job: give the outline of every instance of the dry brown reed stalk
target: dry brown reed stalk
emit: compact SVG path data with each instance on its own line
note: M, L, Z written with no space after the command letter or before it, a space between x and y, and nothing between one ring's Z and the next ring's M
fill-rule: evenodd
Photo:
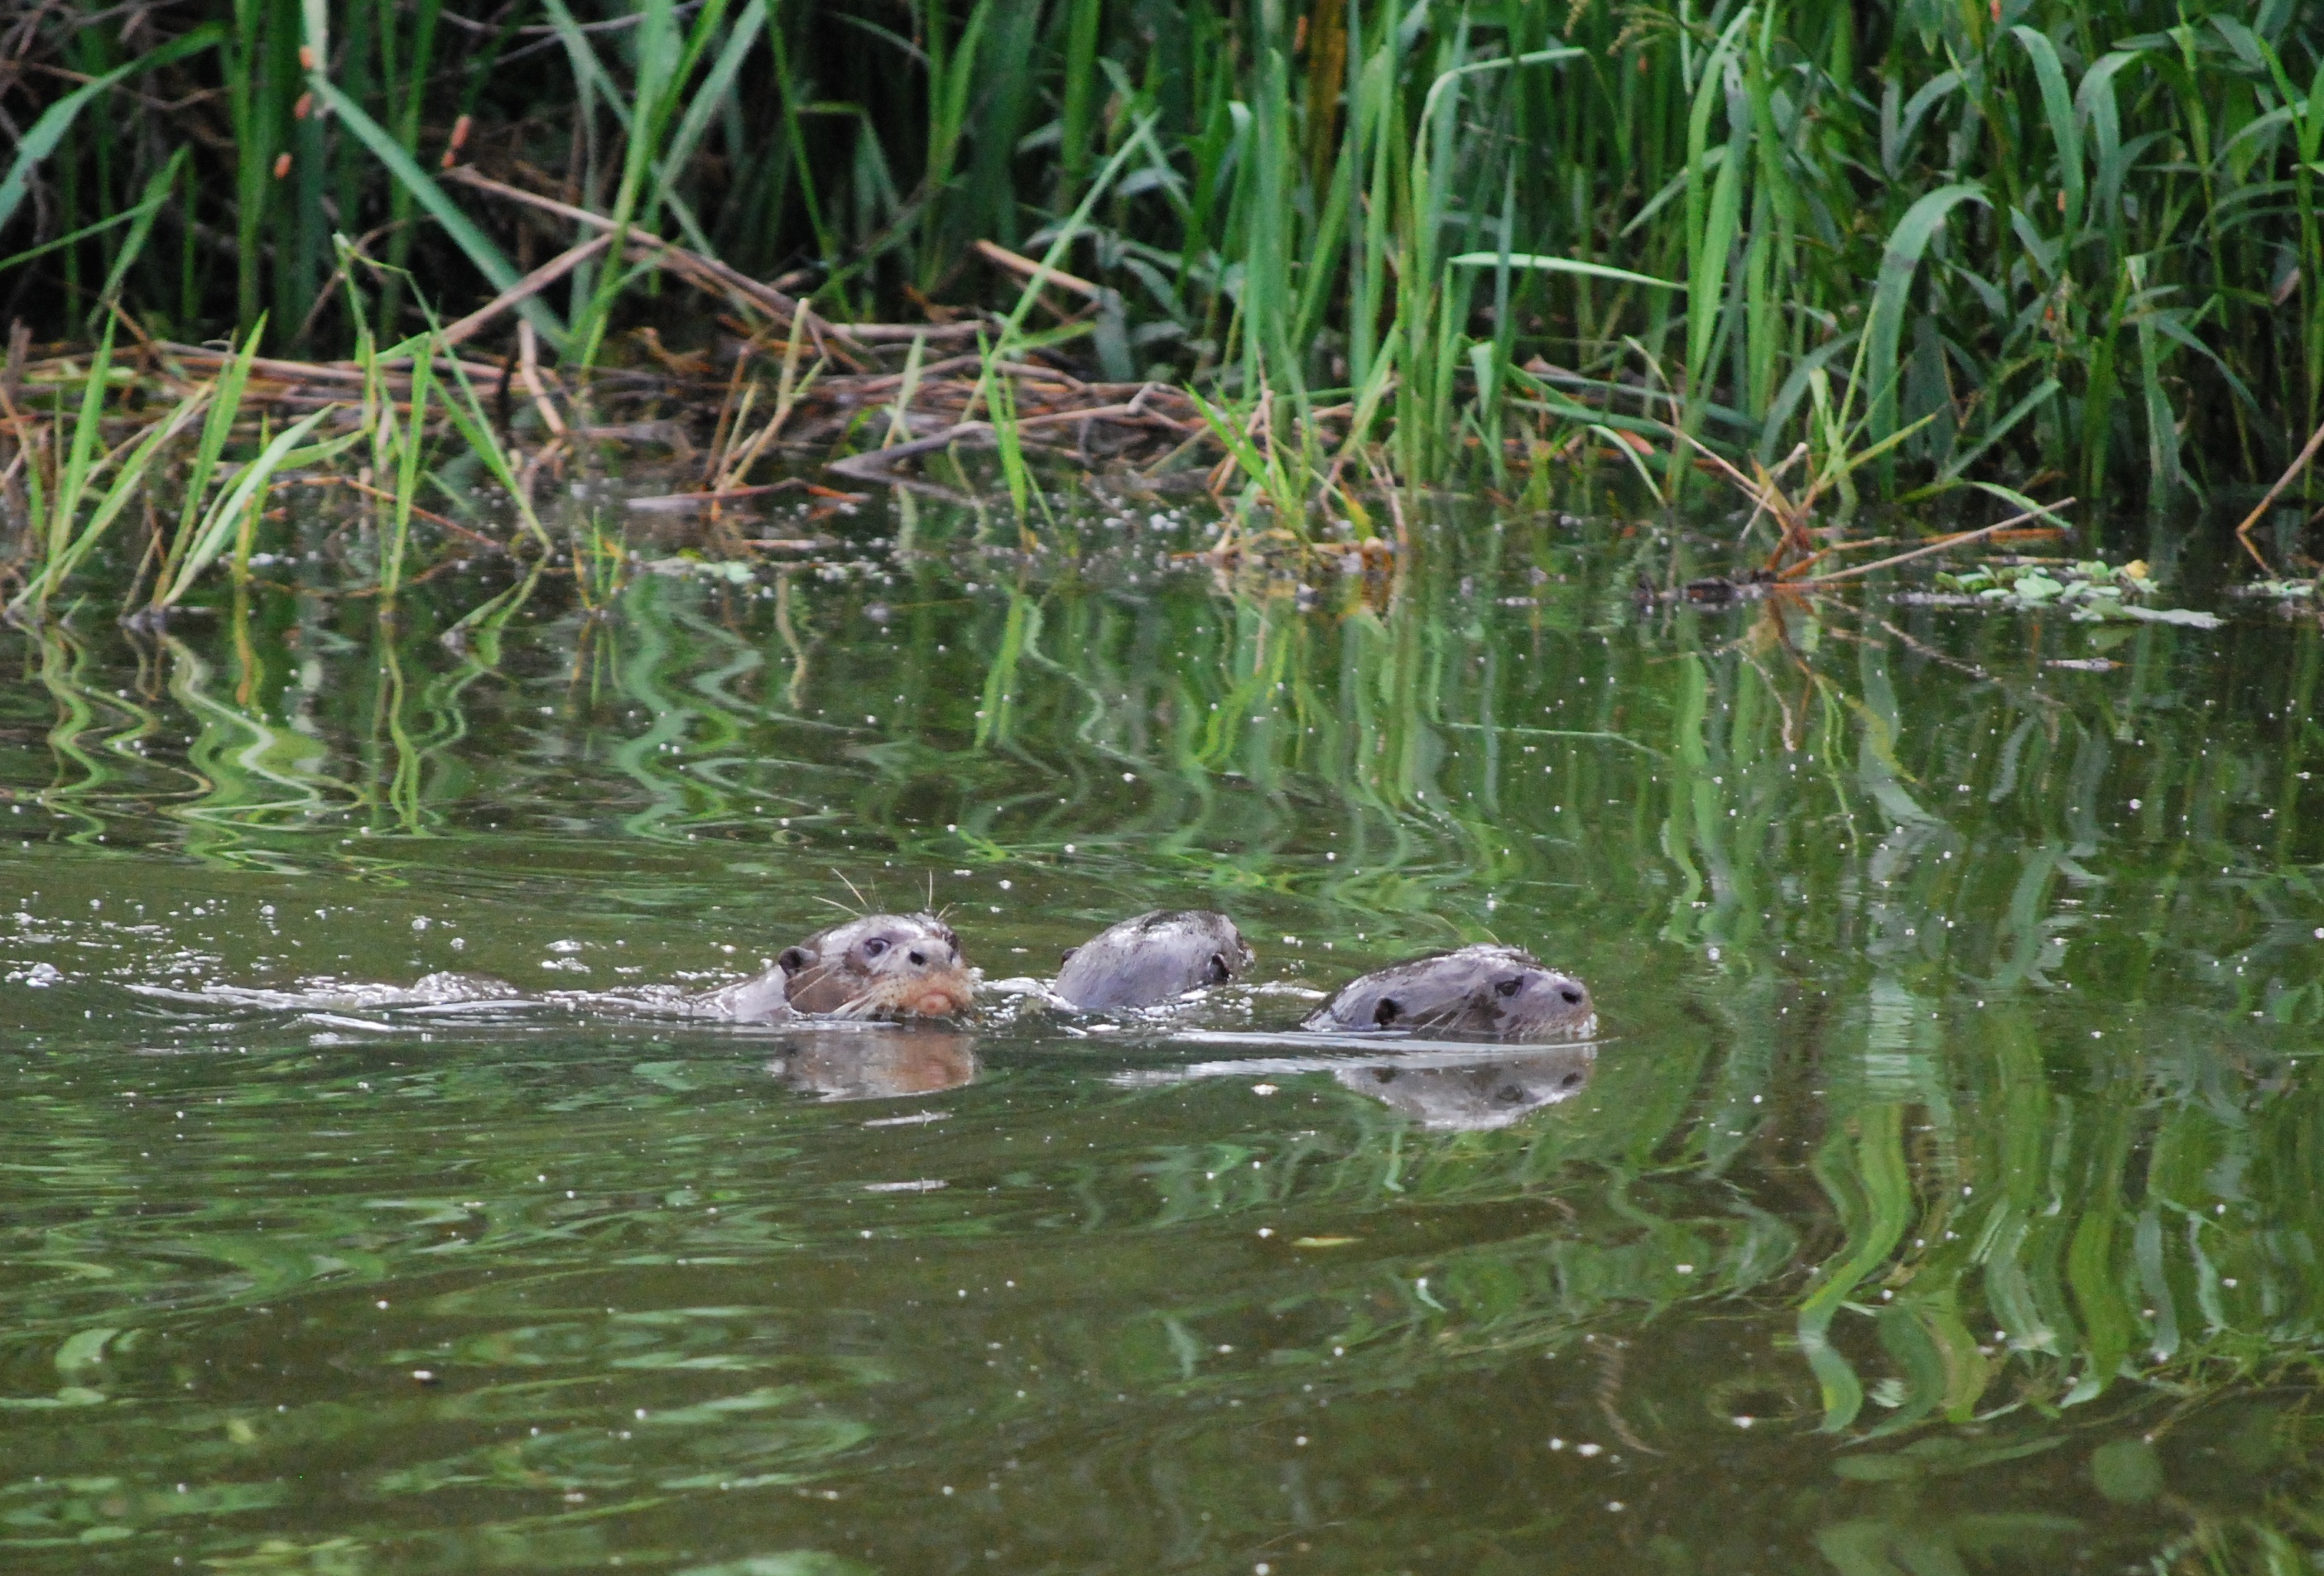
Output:
M798 300L726 265L633 226L627 226L624 237L632 261L653 261L712 293L730 294L766 315L786 322L801 308ZM541 196L490 178L467 166L457 166L441 177L484 194L544 212L610 235L618 227L615 220L576 205Z
M964 441L991 438L995 432L994 423L979 419L954 423L924 437L834 461L826 468L835 474L861 480L883 480L891 465L902 458L942 449ZM1190 425L1145 409L1138 400L1118 404L1072 408L1015 417L1018 429L1038 429L1095 420L1184 434Z
M914 338L952 341L973 340L985 326L981 318L945 324L850 324L825 318L788 294L721 262L631 226L626 232L624 254L631 263L662 268L697 289L787 327L797 317L803 317L819 354L835 355L862 370L863 364L844 352L835 352L824 343L827 336L857 345L908 343ZM488 178L466 165L445 172L444 178L484 194L600 231L609 241L616 221L581 207ZM521 280L493 308L503 311L526 296ZM1048 277L1068 287L1098 291L1098 287L1053 272ZM562 266L563 272L578 264L560 257L542 268Z
M1785 582L1787 588L1817 589L1996 536L2034 519L2049 516L2078 501L2069 497L2048 505L2024 512L1994 524L1940 537L1906 551L1825 575Z
M649 444L691 453L698 441L709 444L702 474L705 491L727 493L748 484L747 470L778 451L802 458L844 437L864 406L893 403L906 379L901 371L878 363L905 348L889 342L873 348L862 372L833 371L809 349L814 331L804 323L775 378L752 371L764 340L748 341L714 382L706 357L664 355L659 368L598 368L590 381L590 410L613 398L656 415L628 421L584 420L528 321L517 320L513 354L503 357L470 346L431 360L439 382L458 374L481 390L512 389L532 408L548 438ZM1140 465L1209 439L1183 391L1161 384L1092 382L1046 361L948 356L922 368L901 414L913 436L880 454L841 460L840 474L862 476L955 442L990 438L991 422L972 413L982 368L1010 383L1018 428L1033 433L1092 424L1115 433L1109 454L1139 450ZM364 386L366 369L354 362L253 357L239 414L246 424L269 414L350 402ZM233 359L223 350L158 340L143 362L116 362L111 377L124 394L133 385L147 398L180 398ZM18 388L26 392L72 393L83 388L91 364L87 354L57 348L23 362ZM401 415L408 411L413 368L407 358L383 358L372 368L380 396ZM0 388L0 429L23 436L43 424ZM107 431L139 426L135 417L108 410ZM1344 405L1315 413L1318 422L1346 414Z
M2308 466L2324 445L2324 425L2319 425L2276 482L2238 525L2235 533L2236 540L2252 558L2263 574L2273 574L2272 568L2251 539L2251 533L2260 520L2283 492Z
M786 427L801 396L809 389L826 366L820 355L802 380L798 368L807 323L803 316L794 319L786 347L777 388L775 410L759 433L716 471L715 490L725 491L743 486L751 469ZM735 423L738 432L746 425L748 404L746 400L744 416Z
M518 376L547 429L554 437L561 438L567 435L567 425L549 396L539 364L537 336L530 321L521 321L518 327L519 346Z
M988 261L1008 272L1044 285L1052 284L1079 295L1094 303L1103 303L1112 292L1106 288L1055 268L1045 268L1038 262L1005 248L989 240L981 239L973 243L973 250Z
M798 478L788 478L770 484L707 489L695 492L633 497L625 500L623 506L633 512L659 514L684 514L700 512L723 503L807 490L808 484Z
M529 272L483 307L447 327L438 338L447 346L461 344L498 317L560 280L611 246L612 235L602 235L570 248Z

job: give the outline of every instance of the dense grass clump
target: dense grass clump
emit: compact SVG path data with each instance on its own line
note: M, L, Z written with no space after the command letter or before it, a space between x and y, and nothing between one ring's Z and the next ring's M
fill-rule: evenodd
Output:
M1250 475L1286 505L1368 453L1414 482L1537 461L1629 431L1644 479L1667 494L1710 449L1775 466L1804 443L1807 477L1838 491L1942 487L1979 479L2160 504L2274 475L2324 414L2324 312L2315 188L2324 138L2324 35L2310 6L2117 0L1612 4L1609 1L981 0L512 0L474 14L435 0L214 0L120 9L81 0L25 14L7 33L6 114L23 132L0 199L9 307L45 337L91 338L107 301L156 339L246 335L264 313L272 353L342 355L421 330L420 302L456 317L613 224L671 241L843 323L1019 301L1026 282L992 259L1045 250L1082 290L1058 291L1055 327L1107 379L1186 382L1205 397ZM677 344L687 322L651 249L599 247L521 308L569 374L613 355L608 331L652 320ZM444 174L461 166L567 206L527 207ZM358 296L340 287L337 235L387 283Z

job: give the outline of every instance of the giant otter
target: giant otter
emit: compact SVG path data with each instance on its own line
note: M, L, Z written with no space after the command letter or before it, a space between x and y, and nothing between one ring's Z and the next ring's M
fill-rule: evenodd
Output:
M1421 1033L1526 1040L1586 1037L1595 1032L1596 1021L1589 991L1576 979L1546 968L1523 949L1496 945L1477 945L1393 965L1364 975L1349 983L1300 1025L1305 1030L1333 1032L1393 1029Z
M827 928L781 952L775 967L756 977L696 996L688 1003L696 1012L738 1021L770 1021L801 1014L853 1018L946 1018L964 1011L973 1001L976 982L963 961L956 935L940 917L926 912L908 915L869 914Z
M1228 916L1210 910L1156 911L1118 923L1067 954L1051 991L1076 1009L1099 1009L1147 1007L1166 1001L1202 987L1224 983L1243 974L1254 955Z

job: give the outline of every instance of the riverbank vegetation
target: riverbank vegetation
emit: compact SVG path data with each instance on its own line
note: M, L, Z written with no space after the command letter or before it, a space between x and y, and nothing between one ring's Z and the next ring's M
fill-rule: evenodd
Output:
M1967 484L2164 511L2239 493L2281 471L2324 412L2324 312L2313 168L2324 145L2324 48L2288 0L2234 10L2121 4L1690 5L1152 4L938 0L785 7L757 0L511 3L471 15L434 0L241 1L113 11L64 4L28 13L8 32L5 109L21 132L0 195L12 337L5 411L38 579L180 447L226 389L217 346L305 365L304 403L247 423L235 458L319 459L275 438L328 403L309 438L360 427L371 487L443 464L427 434L521 482L522 455L608 438L712 447L703 492L880 448L988 445L1020 510L1028 456L1068 430L1080 463L1128 447L1149 476L1183 465L1292 530L1372 525L1359 492L1382 481L1548 488L1566 462L1618 465L1667 503L1730 465L1755 501L1921 500ZM792 413L838 373L881 386L822 400L826 420L786 432ZM383 384L425 348L433 388ZM2277 501L2282 547L2296 547L2298 492Z

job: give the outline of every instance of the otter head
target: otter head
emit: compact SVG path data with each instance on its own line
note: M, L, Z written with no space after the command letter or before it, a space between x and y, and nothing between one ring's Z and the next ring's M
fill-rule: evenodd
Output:
M1504 947L1473 947L1462 951L1485 955L1479 960L1487 965L1489 996L1481 1001L1499 1017L1490 1032L1506 1037L1526 1039L1591 1034L1595 1028L1594 1007L1586 986L1570 975L1545 967L1521 949Z
M1154 1006L1198 989L1227 983L1246 972L1254 954L1227 915L1209 910L1156 911L1120 922L1066 954L1053 992L1070 1006L1090 1010Z
M870 915L830 927L784 951L779 958L788 1003L800 1013L863 1018L946 1017L964 1011L973 1001L975 987L952 929L933 914Z
M1595 1032L1594 1008L1586 986L1572 977L1547 968L1520 948L1482 944L1399 964L1368 974L1349 984L1303 1026L1312 1029L1397 1029L1413 1033L1480 1036L1509 1039L1582 1037Z

